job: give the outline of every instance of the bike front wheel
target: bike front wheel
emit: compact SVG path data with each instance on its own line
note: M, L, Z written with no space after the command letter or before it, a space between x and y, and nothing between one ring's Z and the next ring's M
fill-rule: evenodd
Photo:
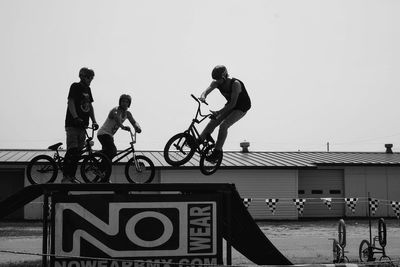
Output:
M213 153L214 149L214 145L209 145L211 146L206 147L202 153L201 155L200 162L200 171L205 175L210 175L216 172L220 166L222 162L223 156L222 152L221 155L216 161L208 161L208 157Z
M370 255L369 256L370 251L369 246L370 248L370 242L367 240L362 240L359 247L359 257L361 262L366 262L373 257L369 257Z
M152 161L147 157L142 155L138 155L130 159L127 163L125 167L125 175L127 179L130 183L142 184L147 183L151 183L155 175L155 167Z
M58 167L54 159L47 155L39 155L35 157L28 163L26 171L27 179L32 185L37 184L53 183L57 177L58 171Z
M107 182L111 174L111 170L112 168L111 163L107 156L101 153L96 152L89 155L84 156L83 160L81 164L81 176L83 180L87 183L98 183Z
M195 152L195 140L190 134L186 133L178 133L169 140L165 146L164 151L164 157L167 163L171 165L176 167L184 164L188 162L192 157Z

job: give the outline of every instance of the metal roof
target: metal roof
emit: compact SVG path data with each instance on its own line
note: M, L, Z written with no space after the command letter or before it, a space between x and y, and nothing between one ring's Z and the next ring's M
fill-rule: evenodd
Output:
M400 153L389 154L384 152L253 152L245 153L237 151L226 151L223 160L221 167L230 168L313 168L323 165L327 166L337 165L344 166L348 165L361 166L400 166ZM35 155L46 154L52 156L54 152L47 150L32 150L0 149L0 164L27 164ZM141 154L149 157L157 168L167 168L171 167L164 159L162 151L137 151L137 154ZM198 167L199 163L199 157L197 152L190 161L182 166L186 168ZM125 158L119 164L126 162L130 158ZM60 151L60 155L64 155L65 151Z

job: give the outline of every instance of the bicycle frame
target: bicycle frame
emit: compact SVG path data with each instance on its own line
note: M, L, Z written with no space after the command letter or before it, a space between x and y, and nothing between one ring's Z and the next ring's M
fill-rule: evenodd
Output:
M90 137L85 128L85 132L87 139L85 140L85 144L80 153L80 154L84 154L86 152L90 155L93 151L92 147L93 145L94 128L90 127L86 128L92 130L92 133ZM64 157L60 155L59 150L59 148L57 148L53 151L55 151L53 158L57 164L60 170L61 169L62 171L63 167Z
M205 120L206 119L213 115L211 114L202 114L201 111L201 103L198 98L197 98L192 94L191 93L192 98L198 103L196 114L190 125L186 131L184 131L196 139L194 140L198 140L200 136L200 134L195 125L198 124L199 124ZM201 153L202 149L201 150L199 145L198 147L197 145L196 150L199 153ZM204 101L205 104L208 105L208 103Z
M132 156L134 160L136 169L140 171L140 167L136 159L136 157L134 145L136 142L136 132L135 130L133 134L131 130L129 130L131 138L130 147L126 148L126 149L119 152L115 155L112 161L112 164L116 163L120 161L124 158L130 154L132 154Z

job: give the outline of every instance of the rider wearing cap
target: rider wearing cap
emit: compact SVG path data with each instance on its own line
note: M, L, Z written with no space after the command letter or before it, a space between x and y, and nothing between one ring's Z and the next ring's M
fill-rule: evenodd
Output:
M207 135L211 134L219 124L219 132L214 151L206 160L213 162L217 160L222 154L222 149L227 136L229 127L230 127L244 116L251 107L251 102L248 94L243 82L235 78L230 78L227 71L226 67L222 65L217 65L212 71L212 78L213 80L206 90L201 95L199 99L204 102L207 96L207 95L217 88L227 101L224 107L218 111L212 111L214 116L205 128L200 136L200 142L205 139Z
M102 145L102 152L109 157L111 161L117 153L117 149L115 145L113 136L117 131L120 128L127 131L131 131L129 126L122 125L127 118L137 133L141 133L141 129L138 123L136 122L131 113L128 109L130 107L132 100L131 96L126 94L122 94L119 99L119 106L115 107L110 111L106 120L99 130L97 136L99 140Z

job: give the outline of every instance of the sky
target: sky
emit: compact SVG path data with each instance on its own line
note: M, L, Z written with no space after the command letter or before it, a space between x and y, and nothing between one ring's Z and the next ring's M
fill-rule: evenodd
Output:
M240 151L240 141L250 141L250 151L326 151L328 141L330 151L385 151L384 143L392 143L394 152L400 152L400 125L399 121L400 77L400 0L338 0L334 1L306 0L119 0L112 1L95 0L1 0L0 5L0 93L0 149L44 149L57 142L65 142L64 123L70 84L79 81L78 74L80 68L86 66L95 70L95 77L91 85L96 119L101 126L110 109L118 105L118 97L125 92L133 97L130 111L144 130L137 138L136 150L162 150L170 137L187 129L197 108L190 94L199 96L211 81L211 70L216 65L226 65L230 75L243 81L252 100L252 108L243 119L231 127L224 147L224 151ZM216 89L208 97L209 107L204 107L204 111L221 109L226 101ZM114 136L118 149L127 148L130 138L127 132L121 130ZM100 150L100 143L96 140L95 148Z

